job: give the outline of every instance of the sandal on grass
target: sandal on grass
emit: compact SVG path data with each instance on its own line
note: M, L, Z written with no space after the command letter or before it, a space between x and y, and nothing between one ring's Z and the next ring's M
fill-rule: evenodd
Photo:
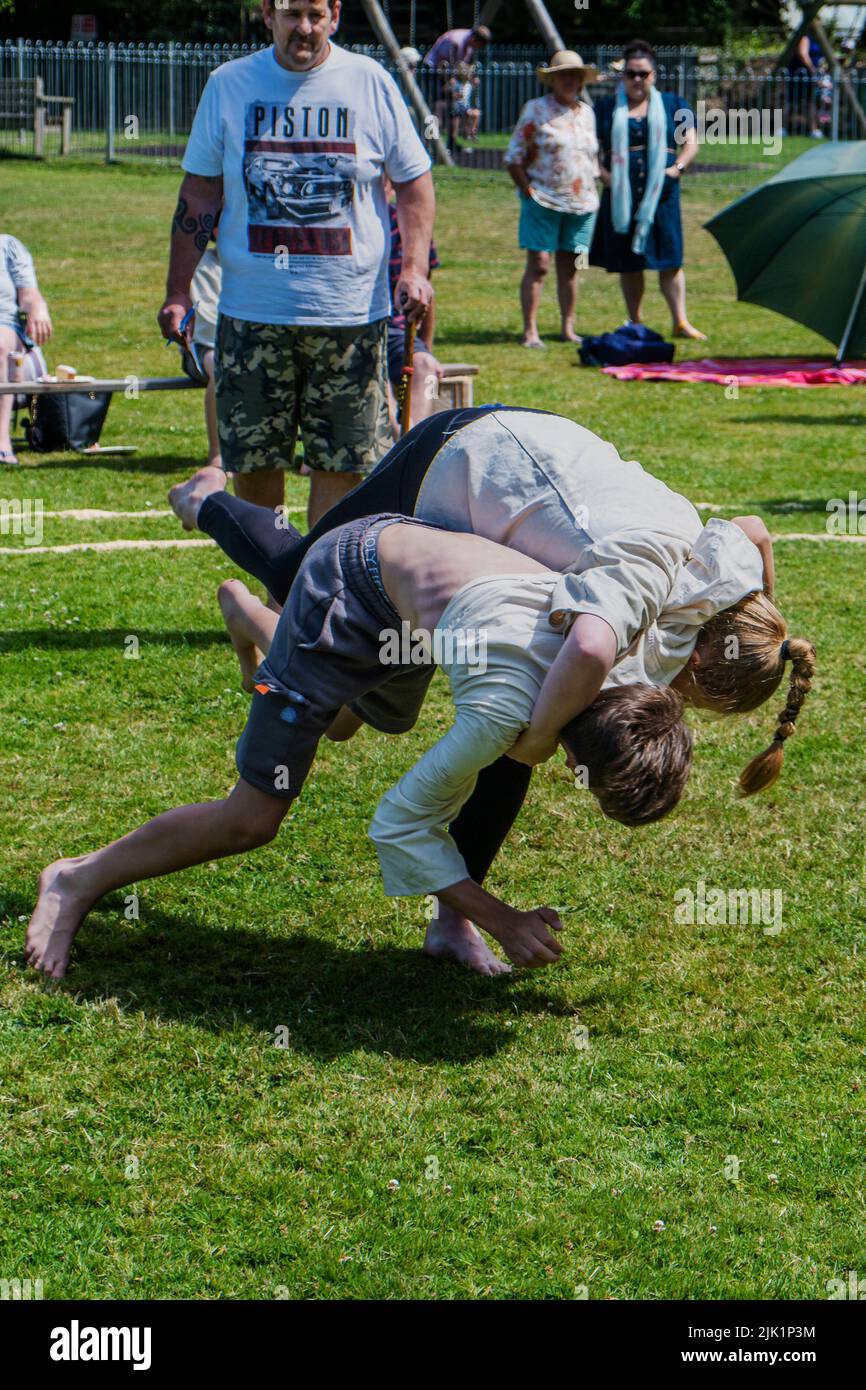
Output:
M0 464L4 464L8 466L20 466L20 462L16 455L12 452L6 451L0 451Z

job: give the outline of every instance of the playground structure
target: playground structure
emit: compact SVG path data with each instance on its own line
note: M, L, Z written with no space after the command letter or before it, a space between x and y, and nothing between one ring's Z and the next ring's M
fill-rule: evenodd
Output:
M849 74L839 61L830 39L819 18L820 11L824 6L824 0L811 0L803 6L801 22L791 35L775 65L775 71L780 72L787 64L801 39L811 29L824 54L830 71L837 77L846 100L857 121L862 135L866 137L866 115L855 91ZM852 38L862 30L862 20L853 24L849 33ZM860 10L866 7L866 0L859 0L855 7Z
M406 43L414 43L419 17L419 7L417 0L401 5L387 1L385 8L379 0L362 0L364 11L374 33L394 64L407 97L418 119L420 128L433 148L439 163L452 166L454 161L439 131L437 122L401 52L401 44L392 25L392 10L396 21L399 10L407 25L408 33ZM526 6L550 53L566 47L542 0L525 0ZM502 5L502 0L488 0L482 5L475 3L470 23L491 26ZM432 11L442 9L442 31L453 26L453 4L448 0L444 6L435 5L432 0L428 4L419 6L428 22Z

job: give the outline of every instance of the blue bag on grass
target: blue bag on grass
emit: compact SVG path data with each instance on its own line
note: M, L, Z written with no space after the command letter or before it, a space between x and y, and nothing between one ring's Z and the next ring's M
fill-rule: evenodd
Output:
M675 350L674 344L667 342L657 333L643 325L627 322L611 332L600 335L584 337L578 351L582 364L590 366L612 366L636 363L672 362Z

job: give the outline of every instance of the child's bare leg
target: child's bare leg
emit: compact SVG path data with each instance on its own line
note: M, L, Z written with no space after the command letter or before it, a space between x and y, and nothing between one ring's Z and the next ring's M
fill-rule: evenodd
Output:
M30 964L53 978L65 975L73 939L91 907L107 893L140 880L165 875L196 864L257 848L272 840L290 806L290 801L269 796L240 780L226 800L184 806L165 812L136 830L100 850L74 859L59 860L47 867L40 876L38 900L26 934L25 957Z
M253 595L242 581L233 579L223 582L218 589L218 599L225 623L240 664L242 676L242 688L248 693L253 693L255 671L268 653L279 618L280 609L276 612Z
M490 976L511 973L512 967L497 956L487 945L477 928L467 919L437 899L436 915L429 921L421 952L434 958L447 960L464 965L483 975Z

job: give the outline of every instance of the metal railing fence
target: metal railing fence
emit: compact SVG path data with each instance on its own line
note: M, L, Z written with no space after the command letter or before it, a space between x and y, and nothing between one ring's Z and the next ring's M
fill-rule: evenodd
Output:
M196 108L208 76L216 66L256 50L238 45L143 45L59 44L7 41L0 45L0 81L43 79L46 94L73 98L71 154L111 159L146 157L176 161L182 154ZM734 62L699 63L692 49L661 50L657 79L660 89L679 93L697 114L700 150L695 169L737 187L766 176L815 137L850 140L866 138L839 71L825 72L817 82ZM526 101L544 91L534 72L544 50L497 48L476 65L481 144L502 149ZM31 154L34 132L13 120L0 99L0 153ZM586 90L592 100L614 89L615 78L608 68L620 50L611 46L588 49L584 57L608 75ZM441 77L422 66L416 77L432 109L441 93ZM866 109L866 68L848 71L847 86ZM44 150L49 157L60 150L60 125L50 111ZM367 46L362 50L390 67L382 50Z

